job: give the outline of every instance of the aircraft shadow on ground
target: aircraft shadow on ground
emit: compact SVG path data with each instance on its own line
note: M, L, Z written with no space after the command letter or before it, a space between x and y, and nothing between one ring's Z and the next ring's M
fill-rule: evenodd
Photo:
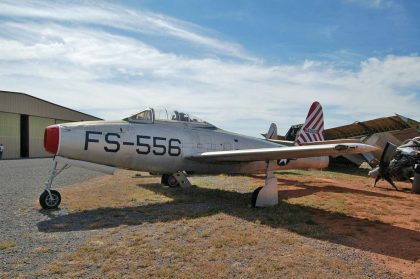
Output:
M351 166L345 165L335 165L337 166L330 165L329 167L325 169L326 172L335 173L340 175L344 174L362 177L365 178L367 177L370 170L368 169L363 169L356 167L352 165ZM304 176L305 176L305 174L299 171L298 171L291 169L289 170L277 170L276 173L287 175Z
M322 187L317 187L311 186L305 183L296 181L289 179L278 178L278 183L285 185L291 185L299 187L301 189L285 190L279 191L280 197L296 198L313 194L319 192L345 193L350 193L354 194L367 196L388 198L397 199L402 199L402 197L380 193L362 190L354 189L346 187L342 187L334 185L326 185ZM385 189L381 188L384 190L389 190ZM283 194L286 193L286 195Z
M167 222L178 220L184 218L190 219L203 217L221 213L237 217L250 222L255 222L275 228L283 228L301 235L342 245L397 258L414 261L418 259L419 255L418 243L420 243L420 233L416 231L398 227L376 221L367 220L302 205L291 204L282 199L281 190L279 203L276 207L258 209L250 208L251 193L241 193L218 189L199 188L194 186L188 189L176 189L165 187L159 184L146 184L137 186L174 199L169 202L146 204L132 207L112 208L102 208L72 213L59 216L51 216L50 220L42 221L37 224L40 232L55 232L78 231L117 227L121 225L139 225L144 223ZM337 234L330 231L329 224L333 224L341 229ZM336 191L334 187L327 187L322 189ZM368 195L372 192L356 190ZM309 186L305 186L308 193L312 191ZM286 183L296 183L291 180ZM378 193L374 195L383 195Z

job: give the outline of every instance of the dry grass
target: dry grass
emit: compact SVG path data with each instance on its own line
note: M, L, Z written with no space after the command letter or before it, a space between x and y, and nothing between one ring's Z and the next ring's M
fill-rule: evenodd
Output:
M0 250L7 250L12 249L16 247L16 245L13 241L3 240L5 241L0 241Z
M355 175L348 176L331 172L289 172L279 176L280 203L277 207L254 210L249 206L250 192L263 182L252 178L219 176L193 178L192 183L201 186L188 189L171 189L158 184L160 178L121 170L114 176L101 177L62 190L63 205L71 214L48 221L48 231L55 232L74 230L105 230L100 238L92 238L74 252L65 254L56 264L47 266L37 272L40 276L52 273L60 277L80 277L87 276L117 278L160 277L164 278L279 277L332 278L366 277L365 266L356 258L342 256L355 252L344 247L357 248L372 256L373 260L384 262L379 273L388 271L386 265L403 277L412 277L419 272L419 235L418 208L419 196L385 190L367 188L371 180Z
M167 223L146 224L142 227L135 230L129 230L125 228L116 228L117 232L111 237L99 240L90 240L77 251L64 257L65 266L61 265L56 266L51 270L47 268L44 272L58 274L67 277L73 277L88 276L93 269L96 277L116 277L187 278L205 278L246 277L265 278L282 276L295 277L331 278L335 277L342 278L347 276L334 276L337 270L344 274L357 276L363 273L361 268L353 266L347 262L330 256L324 251L312 247L299 237L292 233L281 229L274 231L269 227L253 223L243 222L242 219L221 213L210 216L188 220L184 219ZM329 268L325 269L326 264Z
M74 212L79 211L95 209L105 207L118 207L122 206L129 207L139 205L168 202L172 199L162 196L158 196L152 191L144 190L140 191L136 184L141 182L143 178L130 171L120 171L118 176L104 176L92 179L82 184L76 185L64 190L63 193L66 197L63 201L62 206ZM153 179L154 182L159 180Z

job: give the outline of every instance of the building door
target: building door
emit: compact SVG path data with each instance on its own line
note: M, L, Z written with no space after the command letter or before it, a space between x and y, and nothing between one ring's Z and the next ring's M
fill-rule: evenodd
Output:
M29 156L29 119L28 115L21 115L20 118L20 147L21 155L20 153L21 158L28 158Z

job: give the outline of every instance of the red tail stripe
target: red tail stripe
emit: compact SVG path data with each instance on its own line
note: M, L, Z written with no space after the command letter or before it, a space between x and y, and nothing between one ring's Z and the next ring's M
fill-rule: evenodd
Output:
M316 130L320 129L322 127L320 127L323 122L323 115L321 111L321 114L319 114L317 121L314 123L312 127ZM323 130L323 127L322 128Z
M323 116L322 111L316 115L315 116L306 127L314 128L316 126L316 122L317 124L319 120L323 119Z
M302 131L302 135L301 138L302 136L302 141L305 142L309 142L310 140L309 136L305 133L303 132Z
M307 118L298 135L295 142L299 145L306 143L317 141L323 141L324 139L323 130L324 132L324 124L322 106L318 102L314 102L311 106L307 115Z
M315 111L307 117L305 127L309 127L314 119L318 116L321 109L321 106L317 106Z
M310 142L310 138L309 138L307 133L302 130L300 135L302 138L303 142Z
M307 124L304 126L308 127L311 127L315 120L318 120L319 117L322 113L322 108L319 106L317 110L315 112L311 117L312 118L308 118L306 121Z
M309 117L319 104L318 102L314 102L311 106L309 111L307 115L307 119Z

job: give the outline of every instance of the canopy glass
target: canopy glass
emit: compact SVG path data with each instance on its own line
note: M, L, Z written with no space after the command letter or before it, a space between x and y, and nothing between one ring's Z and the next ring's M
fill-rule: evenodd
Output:
M186 122L194 124L199 124L209 126L213 126L213 125L195 116L188 113L175 110L168 110L164 108L158 109L149 108L145 110L135 114L123 120L138 122L148 122L152 123L156 121L161 121L182 122Z

